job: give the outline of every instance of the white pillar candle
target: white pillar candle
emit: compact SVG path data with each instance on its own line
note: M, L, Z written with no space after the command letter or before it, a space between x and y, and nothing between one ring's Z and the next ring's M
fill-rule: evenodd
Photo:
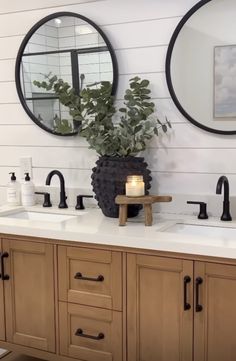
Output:
M145 185L143 181L143 176L133 175L134 176L129 176L127 177L126 188L126 196L133 197L137 197L146 195L145 194Z

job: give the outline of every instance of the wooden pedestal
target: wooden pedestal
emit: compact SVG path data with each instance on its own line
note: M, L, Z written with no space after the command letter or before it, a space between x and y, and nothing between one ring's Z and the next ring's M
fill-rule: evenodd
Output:
M119 225L121 226L125 226L127 221L127 213L128 205L133 204L139 204L143 205L144 209L145 219L145 226L152 226L153 221L152 210L152 205L153 203L162 202L171 202L173 197L169 196L164 196L150 195L138 197L130 197L123 195L118 195L115 199L116 204L120 205L119 206Z

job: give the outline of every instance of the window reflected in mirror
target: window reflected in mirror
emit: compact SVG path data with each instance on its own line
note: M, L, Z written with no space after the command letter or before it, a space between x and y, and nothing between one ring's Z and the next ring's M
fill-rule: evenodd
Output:
M50 16L51 19L44 22L38 26L36 30L32 29L23 42L18 55L18 60L19 74L16 73L16 79L18 91L21 101L26 111L36 123L44 129L55 134L62 135L72 135L77 133L79 129L79 123L73 120L67 107L61 104L53 89L47 90L37 85L36 82L42 83L54 75L66 82L79 94L82 89L86 86L103 81L110 81L113 85L113 93L115 92L117 77L117 67L114 53L110 44L106 37L95 24L81 16L73 14L70 16L58 16L54 15ZM96 87L101 86L97 83Z

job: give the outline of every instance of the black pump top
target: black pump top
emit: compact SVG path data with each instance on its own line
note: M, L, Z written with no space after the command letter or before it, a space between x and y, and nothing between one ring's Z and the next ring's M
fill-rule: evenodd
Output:
M8 174L11 174L11 179L12 181L16 181L16 179L15 172L11 172Z
M25 173L25 181L30 181L30 178L29 173Z

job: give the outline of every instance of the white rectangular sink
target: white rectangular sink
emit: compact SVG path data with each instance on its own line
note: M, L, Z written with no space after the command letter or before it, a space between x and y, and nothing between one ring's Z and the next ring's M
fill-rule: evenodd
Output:
M76 216L70 215L61 214L53 213L36 212L28 211L21 211L13 213L12 213L0 216L2 217L10 219L18 219L34 221L51 222L62 222L71 219L76 218Z
M236 228L222 227L220 226L204 225L188 224L182 223L176 223L163 230L163 232L167 232L181 234L197 236L201 236L213 238L231 239L235 238L236 240Z

